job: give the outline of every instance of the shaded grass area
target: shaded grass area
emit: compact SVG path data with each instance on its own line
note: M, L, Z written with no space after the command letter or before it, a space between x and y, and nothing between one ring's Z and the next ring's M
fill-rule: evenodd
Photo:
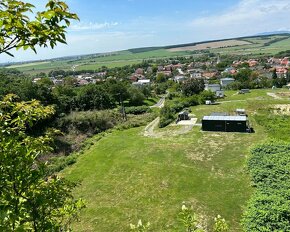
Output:
M215 111L220 112L232 112L237 108L245 108L249 116L251 123L255 130L254 134L234 133L222 133L202 132L199 127L195 127L190 133L174 137L153 138L143 137L143 128L136 128L124 131L116 131L105 137L94 145L79 158L76 164L65 170L63 174L71 180L79 181L81 184L74 193L87 201L87 207L81 215L81 222L74 225L76 231L128 231L130 223L135 223L139 219L152 224L152 231L182 231L177 219L178 212L183 201L191 203L198 214L208 219L220 213L229 223L232 231L241 231L240 220L245 205L252 193L250 182L245 166L250 147L265 140L269 137L267 128L257 122L255 117L260 107L270 107L274 104L284 104L287 100L279 100L269 97L266 93L272 90L253 90L251 94L232 96L232 92L227 92L227 96L231 96L236 100L245 100L237 102L228 102L217 105L192 107L192 111L199 119L203 116Z

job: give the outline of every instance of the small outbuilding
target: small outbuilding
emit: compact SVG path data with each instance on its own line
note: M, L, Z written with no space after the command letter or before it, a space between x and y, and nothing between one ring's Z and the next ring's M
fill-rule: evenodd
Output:
M176 121L189 120L190 120L189 113L187 111L183 111L179 113L178 116L178 120Z
M202 120L202 130L205 131L211 131L230 132L248 132L250 131L249 124L248 120L246 116L218 116L212 115L210 116L204 116Z

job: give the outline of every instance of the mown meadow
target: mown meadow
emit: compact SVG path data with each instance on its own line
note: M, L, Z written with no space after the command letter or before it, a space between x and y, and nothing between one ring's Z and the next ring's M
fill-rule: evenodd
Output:
M79 181L80 185L76 188L75 195L84 199L87 203L87 208L82 212L79 223L75 224L75 231L129 231L129 223L135 223L140 219L145 222L150 222L152 231L180 231L181 226L177 216L181 206L184 203L192 205L195 212L199 215L201 222L206 228L212 226L212 218L219 214L225 218L230 226L230 231L242 231L240 224L243 212L254 190L251 185L250 177L246 165L250 152L251 147L264 141L272 136L265 126L256 120L257 115L265 114L264 108L270 108L274 105L288 103L288 99L274 99L266 94L273 90L253 90L250 94L238 95L232 91L227 92L229 101L215 105L209 106L203 105L192 107L192 113L199 118L211 112L233 112L237 107L246 109L255 132L251 134L235 133L220 133L202 132L198 126L194 127L192 131L184 135L156 138L144 137L143 133L144 127L107 133L105 137L95 143L80 156L74 165L64 170L61 174L74 181Z

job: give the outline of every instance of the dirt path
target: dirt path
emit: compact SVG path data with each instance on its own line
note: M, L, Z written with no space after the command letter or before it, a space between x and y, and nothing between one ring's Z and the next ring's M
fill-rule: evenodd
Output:
M144 136L151 137L155 137L156 134L154 132L154 128L156 128L158 126L160 119L158 116L157 118L147 125L144 131Z
M267 95L273 97L275 99L283 99L274 93L267 92Z
M157 118L147 125L145 129L144 130L144 136L149 137L159 138L164 137L171 137L179 135L185 134L191 131L194 125L195 124L187 125L178 125L172 124L167 127L167 129L169 128L169 130L163 131L157 131L155 130L158 126L160 119L158 116ZM179 126L180 128L176 130L174 127L176 126ZM171 131L170 129L171 127L172 129Z

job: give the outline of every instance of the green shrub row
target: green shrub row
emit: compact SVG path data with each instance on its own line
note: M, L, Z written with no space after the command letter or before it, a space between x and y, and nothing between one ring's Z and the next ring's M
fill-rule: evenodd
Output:
M99 133L108 129L112 128L116 125L122 120L122 116L121 115L118 111L112 110L106 110L102 111L91 111L73 112L65 117L61 118L57 121L57 128L58 128L65 132L69 132L74 131L89 134L94 134Z
M255 192L248 203L247 208L243 216L243 222L244 231L248 232L257 231L273 232L276 231L290 231L290 183L289 179L290 173L290 144L282 142L273 141L271 142L259 145L252 149L251 155L248 161L248 168L255 188Z
M132 114L137 115L151 112L151 111L150 107L146 106L133 106L131 107L127 107L125 108L125 112L128 114ZM121 112L121 109L120 110Z

